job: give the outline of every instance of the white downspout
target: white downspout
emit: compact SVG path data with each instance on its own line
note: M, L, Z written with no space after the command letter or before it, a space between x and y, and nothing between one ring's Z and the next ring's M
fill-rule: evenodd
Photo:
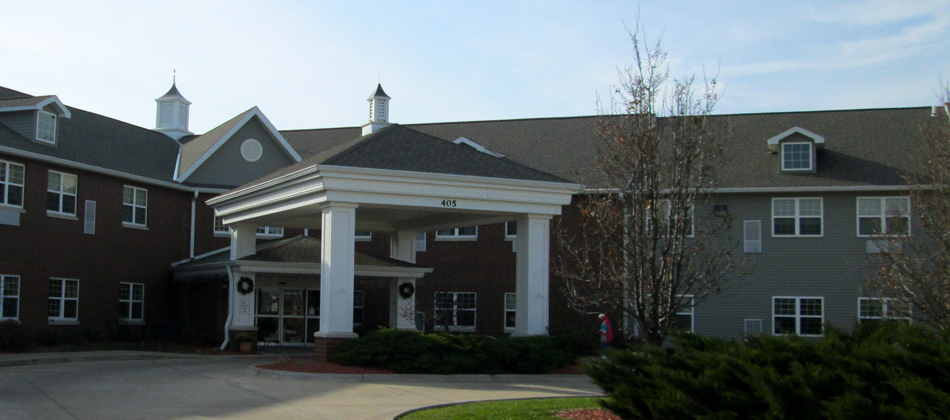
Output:
M233 295L232 285L234 284L233 279L233 275L232 266L226 266L228 277L228 316L226 320L224 331L224 339L223 343L220 348L221 350L225 350L229 342L229 330L232 323L233 315L233 308L232 310L233 302Z
M195 253L195 228L196 220L195 222L196 208L196 201L198 197L198 191L196 190L193 197L191 204L191 216L190 239L190 252L189 257L194 259Z

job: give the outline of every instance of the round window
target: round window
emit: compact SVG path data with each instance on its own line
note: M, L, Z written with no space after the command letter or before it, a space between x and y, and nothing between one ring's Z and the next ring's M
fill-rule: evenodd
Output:
M241 146L241 154L244 159L249 162L255 162L261 158L263 151L261 144L257 140L253 139L246 139Z

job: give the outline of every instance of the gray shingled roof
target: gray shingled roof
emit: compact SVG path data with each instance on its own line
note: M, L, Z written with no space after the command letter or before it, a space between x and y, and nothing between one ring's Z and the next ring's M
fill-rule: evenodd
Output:
M724 115L713 117L714 123L731 123L734 134L728 144L730 163L724 172L720 187L731 188L832 187L881 186L904 185L904 178L912 169L909 153L916 148L921 137L920 127L930 118L930 107ZM413 124L404 126L449 142L460 137L465 137L509 159L568 180L597 187L593 169L597 154L596 126L599 116L483 121L425 124ZM767 140L797 125L826 138L825 149L817 154L818 172L810 174L783 174L778 171L778 156L768 152ZM359 133L359 127L322 130L294 130L281 133L304 156L318 150L346 143L347 137Z
M226 134L238 124L248 113L253 112L253 107L202 135L196 136L189 136L186 138L182 138L181 159L176 176L180 176L193 166L206 152Z
M282 176L313 165L326 165L459 175L463 175L551 182L567 182L565 179L539 171L505 158L497 158L475 150L467 146L455 144L404 126L393 124L369 135L336 142L336 144L322 142L327 148L295 164L239 188L242 188Z
M240 258L239 261L254 261L321 264L321 242L317 239L304 236L296 236L294 237L269 241L262 241L257 243L256 254ZM412 268L421 266L391 258L369 254L357 251L354 256L355 266L394 267L401 267ZM222 251L175 266L178 271L230 261L230 253Z
M58 133L55 147L34 142L6 127L0 130L0 145L26 151L162 181L170 181L178 152L178 144L170 138L160 133L89 112L69 107L71 118L58 119ZM7 89L0 89L0 96L10 98L20 93ZM28 100L39 99L27 96Z
M0 99L9 99L16 98L31 97L31 95L21 92L10 89L0 86Z
M30 97L26 97L6 99L0 99L0 108L16 107L29 106L34 106L47 99L53 96L51 95L45 95L47 96Z

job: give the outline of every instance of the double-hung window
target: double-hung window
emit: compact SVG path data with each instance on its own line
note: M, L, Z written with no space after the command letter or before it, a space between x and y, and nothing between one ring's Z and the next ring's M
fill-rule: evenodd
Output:
M129 186L124 186L123 199L123 223L142 226L146 226L147 210L147 190L145 189Z
M860 323L864 323L871 322L883 319L895 319L905 321L911 321L911 311L910 307L907 303L897 299L889 298L858 298L858 318Z
M810 171L813 169L812 162L812 143L808 142L790 142L786 143L782 143L781 153L782 171Z
M477 238L478 231L477 226L473 226L469 227L457 228L452 229L442 230L436 231L436 239L472 239Z
M57 118L56 114L43 111L39 111L37 116L36 137L37 140L47 143L55 143L56 139L56 132Z
M0 287L2 287L2 299L0 299L0 319L18 319L19 295L20 278L18 276L6 275L0 275Z
M142 321L144 309L144 284L140 283L120 283L120 320L125 321Z
M678 331L687 332L694 332L694 302L692 296L687 295L683 297L687 304L688 303L689 307L680 309L676 312L674 320L674 329Z
M229 226L223 224L223 219L218 216L214 216L214 234L228 234L230 231Z
M48 174L47 191L47 211L60 214L72 215L76 215L77 189L77 176L50 170Z
M48 315L51 320L77 320L78 314L79 280L71 279L54 279L50 279L49 288L49 306Z
M456 331L474 331L475 328L476 294L472 292L437 292L435 295L435 324L436 328L445 328Z
M514 330L516 327L516 312L517 304L516 293L504 293L504 326L505 330Z
M256 231L257 235L262 236L283 236L284 232L283 227L271 227L259 226Z
M356 290L354 291L353 312L353 324L354 328L362 328L364 321L364 309L365 295L363 291Z
M777 335L788 334L796 334L802 336L821 336L823 332L823 297L773 297L773 334Z
M792 236L819 237L823 235L823 203L822 198L772 198L772 205L773 236Z
M892 236L905 236L910 235L910 197L857 197L858 236L863 237L887 235Z
M0 161L0 204L19 207L23 207L24 178L25 170L24 165L14 163L5 161Z
M679 215L672 215L672 203L670 199L656 200L656 209L647 209L646 216L646 220L647 226L652 226L652 221L655 214L658 219L657 223L660 232L665 235L664 231L671 228L670 221L673 216L679 217ZM686 211L684 229L687 237L694 237L694 207L690 206ZM671 236L677 232L670 232Z
M510 221L505 223L505 235L506 239L513 239L517 238L517 221Z

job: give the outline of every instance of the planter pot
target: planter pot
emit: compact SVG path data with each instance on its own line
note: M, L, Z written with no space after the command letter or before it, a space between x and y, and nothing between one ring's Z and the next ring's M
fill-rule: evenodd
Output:
M251 353L251 352L253 348L253 343L251 342L239 342L240 350L243 353Z

